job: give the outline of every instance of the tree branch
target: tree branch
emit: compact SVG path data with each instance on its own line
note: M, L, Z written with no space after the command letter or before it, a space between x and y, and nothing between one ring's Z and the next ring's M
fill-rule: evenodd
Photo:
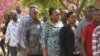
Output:
M79 15L80 13L83 9L86 4L86 1L88 0L83 0L80 6L77 11L78 13Z
M66 6L63 2L63 0L59 0L62 5L65 9L68 9L67 4Z

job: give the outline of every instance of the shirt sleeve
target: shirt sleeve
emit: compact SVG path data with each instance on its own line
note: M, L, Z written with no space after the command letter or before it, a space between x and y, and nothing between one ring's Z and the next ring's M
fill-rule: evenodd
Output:
M29 31L30 32L27 28L23 31L25 31L24 35L25 33L25 40L26 48L30 48L31 46L29 38L29 33L30 35Z
M81 34L84 40L86 40L88 33L88 27L86 25L83 29Z
M42 47L46 47L47 42L48 32L46 25L45 23L42 28L41 37L41 41L40 39L41 45Z
M10 27L11 23L9 23L7 27L6 35L4 36L6 36L5 41L6 45L9 41L10 37L10 30L11 32Z
M16 43L20 43L21 36L22 28L21 24L18 23L17 30L16 34L17 32L16 37ZM20 27L21 27L21 28L20 29Z
M75 32L75 38L80 38L81 37L82 27L81 22L80 25L79 23Z
M22 20L20 20L18 26L17 35L17 39L18 37L17 43L19 43L21 39L21 35L23 27L23 23Z
M97 47L98 39L100 36L100 35L98 35L96 30L95 29L92 35L92 46L93 56L99 56L97 55L98 51L97 53L97 49L98 45Z

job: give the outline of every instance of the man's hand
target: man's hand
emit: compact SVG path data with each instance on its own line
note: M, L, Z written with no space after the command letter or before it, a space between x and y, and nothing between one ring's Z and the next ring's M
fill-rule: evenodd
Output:
M32 48L27 48L26 50L27 54L32 54Z
M17 53L20 49L20 45L18 43L16 47Z
M47 51L45 46L43 49L43 56L47 56Z
M43 52L43 56L47 56L47 52Z

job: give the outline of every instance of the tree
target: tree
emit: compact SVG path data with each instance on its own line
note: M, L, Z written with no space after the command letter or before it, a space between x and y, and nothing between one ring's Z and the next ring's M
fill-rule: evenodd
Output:
M23 6L29 6L31 4L35 4L39 6L39 8L41 15L48 15L48 9L51 7L60 8L61 6L60 2L58 1L60 0L20 0L20 2L21 2Z
M10 0L0 0L0 19L4 18L3 17L3 13L7 10L9 9L9 4Z
M62 8L62 7L68 10L74 10L74 11L78 13L76 14L80 14L80 12L86 7L93 4L93 0L20 0L22 4L22 5L27 6L29 6L31 4L37 4L39 6L41 14L43 15L47 15L48 8L53 7L58 8Z
M95 6L96 8L100 8L100 0L95 0Z

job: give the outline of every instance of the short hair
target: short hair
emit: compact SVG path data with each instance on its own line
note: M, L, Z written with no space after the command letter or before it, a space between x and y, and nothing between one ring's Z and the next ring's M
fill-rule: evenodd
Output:
M100 14L100 9L96 8L94 12L95 13L96 11L96 14Z
M37 8L33 8L29 11L32 12L38 12L38 9Z
M68 12L66 16L68 19L69 17L69 16L75 12L72 11L70 12Z
M49 9L49 15L51 16L53 12L55 9L56 8L52 7Z
M88 6L87 9L94 9L96 7L92 6Z
M38 6L34 4L32 4L28 6L30 7L28 8L38 8Z
M95 9L95 7L93 6L88 6L84 11L84 13L90 10L94 11Z
M10 19L10 15L8 14L4 14L4 19L7 15L8 19L9 21Z
M11 10L11 13L13 13L17 15L17 11L15 10Z
M18 14L21 14L21 10L18 6L15 10L16 10Z

